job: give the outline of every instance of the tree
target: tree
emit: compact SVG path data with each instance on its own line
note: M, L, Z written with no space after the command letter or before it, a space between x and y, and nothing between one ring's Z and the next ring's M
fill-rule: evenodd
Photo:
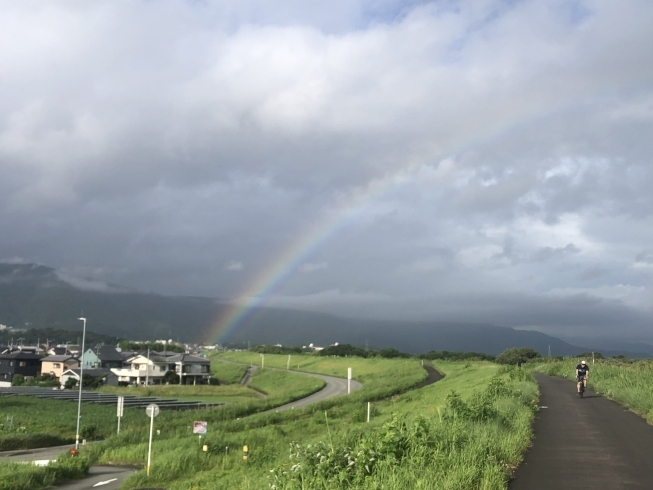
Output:
M177 375L174 371L170 370L165 373L164 377L164 381L168 384L179 384L179 375Z
M67 379L64 385L65 389L73 389L77 384L77 379L71 377Z
M537 351L529 347L524 347L520 348L511 348L507 349L498 356L497 357L495 362L502 364L508 364L515 365L527 362L532 359L541 357Z

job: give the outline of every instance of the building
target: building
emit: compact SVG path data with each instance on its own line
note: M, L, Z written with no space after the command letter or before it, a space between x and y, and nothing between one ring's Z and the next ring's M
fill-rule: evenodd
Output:
M117 375L120 383L126 383L134 385L155 384L163 384L165 375L168 370L174 370L174 365L170 368L168 358L157 353L150 352L148 356L141 354L137 354L130 357L125 360L122 368L112 368L113 373Z
M27 381L40 375L41 369L41 356L33 352L25 352L20 350L16 350L0 354L0 387L11 386L13 379L16 374L20 374L24 376Z
M60 382L63 373L67 370L79 368L80 365L79 360L71 355L50 355L41 359L41 375L46 374L53 374Z
M167 361L170 367L176 374L180 376L180 384L206 384L211 377L210 366L210 360L206 358L194 356L189 354L180 354L167 357Z
M101 346L97 348L90 348L85 351L81 358L84 369L103 368L122 368L126 357L114 347L110 346Z

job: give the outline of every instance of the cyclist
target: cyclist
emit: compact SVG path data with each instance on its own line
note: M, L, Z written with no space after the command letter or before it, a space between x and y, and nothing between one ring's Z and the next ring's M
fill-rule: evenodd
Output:
M587 385L587 381L589 374L589 367L583 359L576 367L576 371L577 389L580 397L581 383L583 383L585 388Z

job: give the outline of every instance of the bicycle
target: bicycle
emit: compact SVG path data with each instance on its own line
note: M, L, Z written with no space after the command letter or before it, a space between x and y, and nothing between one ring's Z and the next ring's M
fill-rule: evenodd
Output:
M579 383L580 384L578 392L578 396L581 398L585 397L584 396L585 389L585 379L586 378L578 376L580 377L577 377L577 383Z

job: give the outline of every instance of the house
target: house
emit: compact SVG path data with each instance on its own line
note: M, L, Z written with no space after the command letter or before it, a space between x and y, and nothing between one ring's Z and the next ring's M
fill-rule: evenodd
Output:
M78 368L80 364L78 359L70 355L50 355L41 359L41 374L51 374L61 381L61 377L65 370Z
M108 368L97 368L93 369L83 369L83 376L89 375L93 378L101 378L101 385L118 386L118 377ZM79 384L80 374L80 369L68 369L61 375L61 386L63 387L69 379L75 379L77 385Z
M174 372L180 376L180 384L206 384L211 377L210 366L210 360L206 358L194 356L189 354L180 354L167 357L167 361L171 369L174 365Z
M10 386L15 375L20 374L24 376L27 381L40 375L41 367L41 356L33 352L27 352L19 350L15 350L0 354L0 387L5 387Z
M84 369L103 368L122 368L125 358L125 357L121 352L117 351L115 347L103 345L97 348L90 348L85 351L81 358L81 361Z
M73 354L74 353L70 352L66 346L57 346L55 347L51 347L47 350L47 354L50 355L68 355L72 356Z
M174 369L174 364L171 368L166 357L159 354L150 352L149 355L137 354L126 359L121 369L115 368L111 371L118 376L119 382L139 385L146 384L162 384L164 381L164 377L167 371Z

